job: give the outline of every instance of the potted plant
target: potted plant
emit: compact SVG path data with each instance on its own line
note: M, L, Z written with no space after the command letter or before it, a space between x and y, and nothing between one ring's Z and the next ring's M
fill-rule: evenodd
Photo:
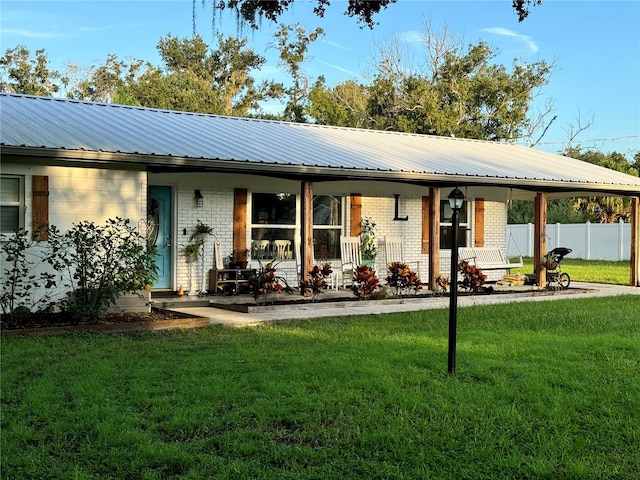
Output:
M197 262L197 261L200 256L200 243L188 243L183 249L183 254L187 263L188 271L188 280L189 284L188 289L188 295L194 295L198 292L193 291L193 282L192 278L193 274L193 264Z
M377 256L377 247L375 235L376 224L368 217L364 217L361 222L361 253L363 262L369 266L372 266Z
M226 268L231 269L232 269L236 268L236 264L234 254L235 253L231 252L225 258L225 262Z
M243 250L237 250L233 252L232 256L235 263L236 267L242 269L246 269L248 264L250 252L247 248Z
M192 263L197 261L199 257L200 251L200 245L195 243L190 243L185 246L183 250L183 254L187 263Z
M195 241L201 243L205 241L207 237L213 235L214 231L213 227L209 226L210 225L205 224L198 219L194 230L189 239L190 243Z

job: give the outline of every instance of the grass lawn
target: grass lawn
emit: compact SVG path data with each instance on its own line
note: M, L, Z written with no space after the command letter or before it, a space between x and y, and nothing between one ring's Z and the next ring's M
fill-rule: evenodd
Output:
M447 310L291 322L246 329L217 328L122 335L80 334L62 336L2 338L1 478L11 479L381 479L548 479L553 478L638 479L640 470L640 295L470 307L459 309L457 376L447 375Z
M609 284L629 285L630 279L630 261L615 261L593 260L574 259L567 255L562 261L560 266L562 270L570 275L572 281L589 282ZM533 259L530 257L523 258L524 266L521 271L525 273L533 273Z

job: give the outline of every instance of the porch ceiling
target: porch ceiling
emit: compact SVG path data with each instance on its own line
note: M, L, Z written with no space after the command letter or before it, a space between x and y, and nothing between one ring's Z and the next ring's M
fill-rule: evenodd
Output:
M640 196L640 179L574 159L512 144L401 133L210 115L2 93L0 97L1 120L0 143L4 162L15 156L20 162L26 157L48 157L49 162L128 166L156 172L177 171L210 171L244 173L319 181L390 181L435 186L459 185L515 188L519 196L530 198L530 192L545 191L552 197L579 194Z

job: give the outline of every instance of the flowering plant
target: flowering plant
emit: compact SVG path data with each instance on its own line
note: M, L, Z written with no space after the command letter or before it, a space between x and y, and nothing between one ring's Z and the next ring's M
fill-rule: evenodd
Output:
M375 235L376 223L372 221L369 217L364 217L361 222L361 251L363 259L374 260L377 256L377 249Z

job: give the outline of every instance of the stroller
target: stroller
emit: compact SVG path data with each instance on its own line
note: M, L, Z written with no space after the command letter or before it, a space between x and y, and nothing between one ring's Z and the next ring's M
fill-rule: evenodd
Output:
M556 247L545 255L542 260L542 264L547 270L547 276L548 288L553 289L567 289L570 284L570 278L569 274L561 271L560 265L563 258L573 250L565 247Z

